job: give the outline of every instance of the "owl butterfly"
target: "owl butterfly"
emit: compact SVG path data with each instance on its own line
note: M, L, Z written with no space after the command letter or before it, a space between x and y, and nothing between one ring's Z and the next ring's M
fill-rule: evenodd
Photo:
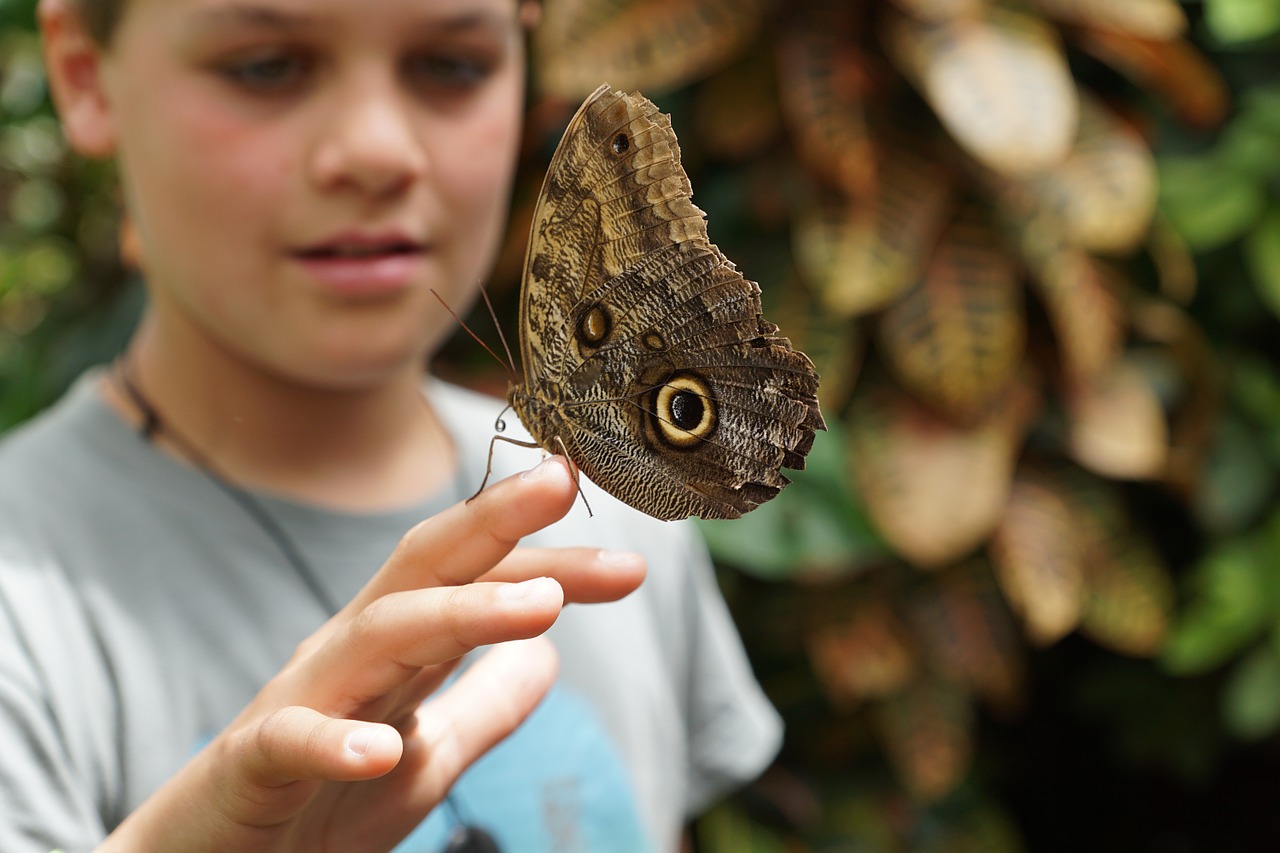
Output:
M554 155L536 205L524 271L519 320L524 382L511 384L507 400L541 447L564 454L593 482L626 503L656 518L735 518L774 497L789 482L779 468L803 469L817 429L826 429L817 401L818 377L810 360L761 317L760 293L709 240L703 212L694 205L670 120L641 94L626 95L603 85L586 100L570 122Z

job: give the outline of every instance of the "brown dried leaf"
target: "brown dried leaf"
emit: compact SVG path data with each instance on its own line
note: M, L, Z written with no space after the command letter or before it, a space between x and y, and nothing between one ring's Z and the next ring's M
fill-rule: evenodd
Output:
M1229 108L1229 91L1219 71L1192 45L1180 39L1167 41L1150 39L1094 28L1085 28L1077 33L1077 40L1081 48L1128 77L1168 104L1178 118L1192 127L1207 130L1219 126L1226 116Z
M1091 99L1082 99L1079 132L1072 152L1066 160L1053 168L1028 179L1029 188L1045 212L1058 219L1064 240L1087 250L1102 252L1128 252L1139 244L1149 229L1156 205L1157 177L1154 160L1144 141L1124 126L1101 104Z
M923 586L915 595L911 603L912 623L932 670L948 681L967 686L997 709L1009 713L1021 704L1025 670L1021 642L986 565L976 562L947 569L936 583Z
M1106 477L1122 479L1153 479L1162 475L1168 460L1169 440L1167 420L1161 402L1145 375L1132 361L1121 359L1112 364L1110 368L1070 387L1065 395L1069 419L1068 446L1073 457L1087 468Z
M901 689L915 677L918 665L909 632L884 600L872 600L839 621L821 625L809 631L805 641L816 676L830 699L839 707L853 707L867 699L891 695Z
M534 71L542 93L570 99L581 99L605 81L623 90L644 89L651 95L678 87L724 66L746 46L759 30L769 0L559 0L543 4L542 19L533 34Z
M903 384L928 403L962 420L970 420L982 413L994 397L1002 393L1017 373L1022 360L1026 332L1022 288L1011 262L986 218L970 208L947 227L933 250L921 284L886 309L878 320L879 344L888 364Z
M853 476L869 517L889 544L909 561L922 568L935 568L954 561L973 550L991 534L1004 511L1014 462L1027 422L1036 404L1034 393L1021 384L1014 384L1005 403L985 420L963 429L933 413L888 383L864 376L852 402L848 428Z
M887 757L907 790L923 801L936 801L951 792L966 775L971 765L974 745L972 701L962 689L944 682L930 680L918 682L880 705L874 719Z
M1079 626L1083 605L1083 570L1072 511L1053 479L1036 470L1020 470L1013 482L1007 509L992 539L989 550L996 578L1010 606L1022 621L1031 640L1042 647L1052 644Z
M1078 112L1076 88L1055 31L1038 18L1006 10L992 9L985 18L928 25L900 15L891 17L887 32L888 52L908 78L912 79L955 139L978 161L1001 174L1023 174L1052 166L1066 157L1075 134Z
M927 254L937 237L951 203L952 189L947 172L931 159L903 144L886 151L879 171L875 195L867 204L845 201L814 206L799 217L793 242L798 265L830 310L843 317L859 316L883 308L915 282Z
M1150 39L1169 40L1182 35L1187 27L1186 15L1176 0L1078 0L1032 0L1033 5L1052 17L1065 22L1086 25Z
M872 191L875 178L875 157L864 108L871 85L867 59L854 42L856 26L852 5L808 5L780 40L778 47L778 74L783 108L801 161L814 173L830 181L849 197L864 197Z

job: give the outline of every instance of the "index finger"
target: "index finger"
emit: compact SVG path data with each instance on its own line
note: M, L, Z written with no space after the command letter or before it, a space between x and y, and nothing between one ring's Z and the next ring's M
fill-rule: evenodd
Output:
M527 472L506 478L480 493L472 500L458 504L418 524L408 532L380 570L339 614L341 622L349 619L377 599L391 593L432 586L448 586L469 583L485 573L512 551L520 539L562 518L572 506L578 492L565 458L554 455Z

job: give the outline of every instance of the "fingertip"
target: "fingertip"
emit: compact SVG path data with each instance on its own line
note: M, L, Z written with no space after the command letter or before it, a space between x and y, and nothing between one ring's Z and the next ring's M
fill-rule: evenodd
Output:
M343 740L344 757L356 768L367 768L372 771L371 775L381 775L388 771L398 763L403 750L403 742L398 732L391 726L379 724L360 724L348 732Z

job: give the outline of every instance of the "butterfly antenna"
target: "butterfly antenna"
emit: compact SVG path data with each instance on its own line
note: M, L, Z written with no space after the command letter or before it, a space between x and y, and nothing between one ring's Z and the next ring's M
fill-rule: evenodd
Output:
M465 332L492 357L499 363L503 363L502 358L495 353L493 349L472 330L467 325L439 294L433 287L431 292ZM508 370L510 379L515 382L515 372L509 349L507 350L508 360L505 364ZM485 300L492 316L493 310L486 294ZM505 337L503 338L504 348L506 345ZM502 337L501 329L499 328L499 336ZM484 294L483 287L480 292Z
M507 357L508 367L514 380L516 373L516 365L506 338L486 290L481 284L480 292L488 310Z

